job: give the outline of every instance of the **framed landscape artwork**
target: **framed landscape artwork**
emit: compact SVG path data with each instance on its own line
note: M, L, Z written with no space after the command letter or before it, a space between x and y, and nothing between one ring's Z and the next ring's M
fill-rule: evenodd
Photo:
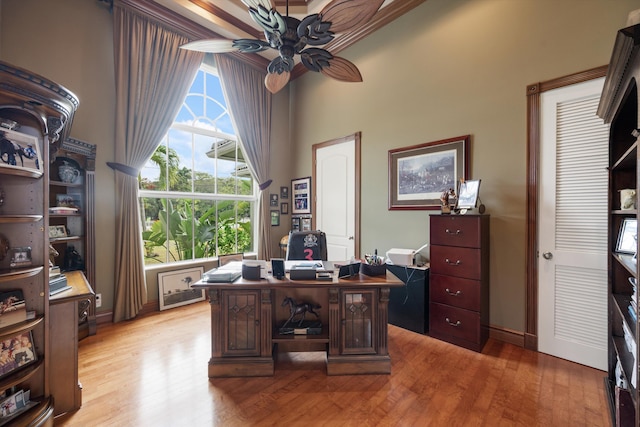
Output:
M389 210L417 210L440 209L440 197L444 191L457 188L458 179L467 179L468 169L468 158L470 135L458 137L390 150L388 154L389 171L388 184Z
M205 300L205 291L202 289L195 289L191 287L191 284L196 282L201 279L204 272L204 267L196 267L159 273L158 274L158 280L159 300L160 310L164 310L181 306Z

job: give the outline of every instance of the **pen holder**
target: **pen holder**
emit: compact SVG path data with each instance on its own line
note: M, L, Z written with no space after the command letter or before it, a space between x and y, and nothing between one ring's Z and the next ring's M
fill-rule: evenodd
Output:
M365 275L370 276L375 276L386 275L386 264L376 265L367 264L363 262L362 264L361 262L361 267L360 272Z

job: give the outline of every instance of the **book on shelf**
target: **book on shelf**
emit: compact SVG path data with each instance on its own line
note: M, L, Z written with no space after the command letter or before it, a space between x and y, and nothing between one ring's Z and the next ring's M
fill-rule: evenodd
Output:
M74 214L78 213L78 208L59 206L55 207L50 207L49 209L49 213L56 214Z
M22 322L27 320L27 313L25 299L21 290L11 290L0 293L0 328L6 327L18 323Z
M637 322L637 317L636 310L631 303L628 307L628 311L630 315L634 322Z
M50 280L60 276L61 274L61 270L59 266L51 266L49 270L49 278Z
M49 280L49 292L50 296L71 289L71 288L68 284L66 276L64 274L60 274L60 275L54 278Z
M1 401L0 399L0 426L4 425L15 419L16 416L34 406L39 402L31 401L30 398L30 390L20 390L11 394L5 392Z

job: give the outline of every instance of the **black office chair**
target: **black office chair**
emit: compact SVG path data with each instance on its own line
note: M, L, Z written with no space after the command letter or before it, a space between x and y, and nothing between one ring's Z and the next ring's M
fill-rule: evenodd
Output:
M286 257L287 260L318 260L327 261L327 249L326 236L324 232L317 230L313 231L293 231L289 233Z

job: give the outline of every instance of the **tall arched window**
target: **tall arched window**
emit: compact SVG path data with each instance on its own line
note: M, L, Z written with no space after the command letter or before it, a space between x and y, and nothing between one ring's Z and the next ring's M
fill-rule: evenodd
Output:
M257 198L253 180L244 161L243 153L238 144L216 69L203 63L173 124L140 174L140 204L146 265L213 257L224 254L253 251L254 246L254 214Z

